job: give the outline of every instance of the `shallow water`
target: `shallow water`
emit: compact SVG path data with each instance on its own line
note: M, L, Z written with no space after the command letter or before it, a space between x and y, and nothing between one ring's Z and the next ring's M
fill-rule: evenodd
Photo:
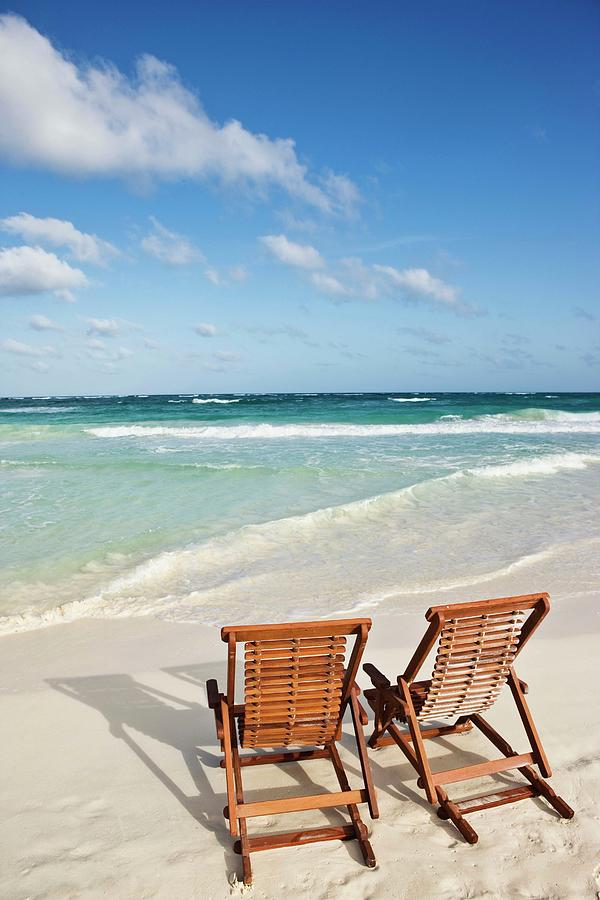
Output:
M300 615L313 617L392 602L400 609L407 594L433 595L444 586L466 587L564 554L564 579L574 578L600 536L597 511L600 498L600 394L389 394L23 398L0 400L0 510L1 558L0 611L2 629L11 631L84 615L158 615L179 620L217 623L240 618L282 619Z

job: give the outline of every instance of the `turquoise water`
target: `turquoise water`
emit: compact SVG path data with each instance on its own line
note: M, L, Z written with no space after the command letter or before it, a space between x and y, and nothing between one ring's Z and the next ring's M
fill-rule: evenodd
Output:
M262 395L30 398L0 400L1 565L0 614L5 632L85 615L159 615L176 620L218 623L237 618L278 618L327 615L393 600L400 608L405 596L474 584L561 552L580 562L600 535L597 512L600 495L600 394L391 394Z

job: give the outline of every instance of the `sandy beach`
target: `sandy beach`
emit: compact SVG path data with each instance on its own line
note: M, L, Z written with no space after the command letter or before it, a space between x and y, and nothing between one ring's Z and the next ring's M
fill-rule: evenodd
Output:
M378 863L376 871L364 868L356 845L333 842L254 855L254 887L241 886L241 860L233 852L223 815L225 788L211 712L206 706L205 679L215 676L223 683L226 658L217 628L161 622L148 617L95 621L89 619L2 638L1 715L6 728L0 754L3 775L1 842L4 873L2 895L6 898L204 898L212 900L249 893L260 898L296 897L593 898L600 892L600 766L597 685L600 674L596 597L578 601L567 595L556 597L549 617L523 654L517 671L530 685L529 700L554 772L551 784L577 811L572 821L561 820L541 799L471 815L481 841L468 847L449 823L442 823L417 789L414 773L395 746L369 753L382 816L373 823L364 811ZM376 614L365 657L392 676L401 670L423 629L419 616ZM248 796L256 789L290 794L313 793L316 785L334 786L328 761L247 772ZM484 737L473 733L436 742L440 768L466 763L490 757ZM528 749L509 696L503 696L489 717L517 748ZM288 830L292 817L299 826L338 821L337 812L329 811L255 820L253 830ZM348 732L341 745L350 774L358 774L358 759ZM456 786L455 797L474 795L486 782ZM486 594L493 597L514 586L504 581ZM512 775L497 777L504 785Z

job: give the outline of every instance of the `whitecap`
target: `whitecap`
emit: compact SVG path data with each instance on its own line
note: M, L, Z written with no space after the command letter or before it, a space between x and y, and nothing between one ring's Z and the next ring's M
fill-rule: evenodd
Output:
M200 404L229 404L236 403L240 402L240 399L231 399L211 398L207 399L197 398L193 398L191 403Z

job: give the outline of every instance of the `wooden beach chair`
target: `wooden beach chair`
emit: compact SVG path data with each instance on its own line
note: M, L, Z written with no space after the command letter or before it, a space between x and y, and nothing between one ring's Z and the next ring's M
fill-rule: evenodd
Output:
M375 858L356 804L366 802L372 818L378 818L378 808L370 770L363 727L369 721L358 700L359 689L355 680L371 624L371 619L339 620L222 628L221 637L228 647L227 693L220 693L215 679L207 682L208 701L215 714L217 733L224 756L221 765L226 771L227 805L224 811L232 837L239 837L233 849L242 855L244 884L252 882L250 852L300 845L318 841L357 839L367 867L375 867ZM241 770L247 766L324 759L331 759L340 788L339 792L245 802ZM247 832L247 820L255 817L347 806L350 824L251 837ZM336 744L341 735L343 715L350 708L364 787L351 790ZM238 705L235 700L236 650L238 643L245 643L244 666L244 704ZM251 755L239 755L239 746L255 752ZM279 752L261 753L266 748L280 748ZM347 647L347 637L354 637L352 648Z
M545 593L432 607L425 613L430 625L396 687L372 665L366 664L363 669L371 678L374 688L365 691L365 697L375 713L375 726L369 744L373 749L396 743L418 773L418 786L423 788L431 805L439 804L438 817L450 819L469 843L476 843L479 836L463 816L470 813L528 798L543 797L564 818L572 818L574 812L531 767L536 764L544 778L551 777L551 770L525 698L528 688L515 674L514 660L549 610L549 596ZM432 772L423 740L472 730L474 724L504 756L498 759L444 771ZM481 714L494 704L506 682L509 686L532 751L518 754ZM514 769L518 770L529 783L456 802L450 800L445 789L446 785ZM431 680L415 680L428 655L439 640ZM453 724L422 728L423 724L446 718L456 719ZM408 725L408 731L400 731L394 719Z

